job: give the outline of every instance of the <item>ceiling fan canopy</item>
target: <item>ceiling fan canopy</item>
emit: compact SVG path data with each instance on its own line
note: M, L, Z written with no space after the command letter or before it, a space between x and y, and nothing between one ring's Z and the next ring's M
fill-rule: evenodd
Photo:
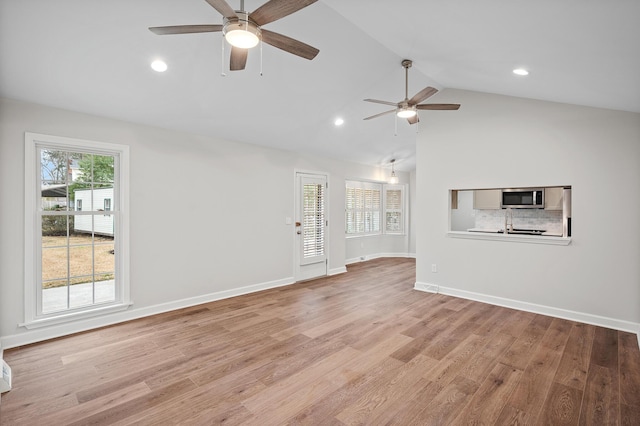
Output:
M394 102L372 99L364 99L364 101L392 106L396 108L364 118L364 120L368 120L396 112L397 117L406 118L409 124L414 124L420 121L417 112L419 110L456 110L460 108L460 104L420 104L424 101L438 92L438 90L430 86L426 87L409 99L408 96L408 70L412 65L412 60L404 59L401 64L405 69L405 99L399 102Z
M206 0L208 4L218 11L223 16L223 24L185 25L153 27L148 28L155 34L162 35L214 32L222 32L225 38L231 45L230 70L234 71L245 69L249 49L255 46L261 41L275 47L311 61L320 51L309 45L289 37L262 28L262 26L280 19L316 2L318 0L269 0L253 12L249 13L244 10L244 0L241 0L240 10L235 10L224 0Z

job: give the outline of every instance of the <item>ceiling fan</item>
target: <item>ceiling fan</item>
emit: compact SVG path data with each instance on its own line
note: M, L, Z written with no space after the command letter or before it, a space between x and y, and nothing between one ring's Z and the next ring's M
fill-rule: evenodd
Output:
M269 0L253 12L249 13L244 10L244 0L240 2L240 10L235 10L224 0L205 0L223 16L223 25L185 25L154 27L148 29L154 33L160 35L215 32L221 32L232 47L230 57L230 71L243 70L246 65L248 49L257 45L261 40L265 43L298 56L311 60L319 53L318 49L294 39L262 28L262 26L282 18L316 2L318 0Z
M419 122L417 110L458 110L461 104L419 104L439 91L432 87L426 87L419 92L410 99L408 97L408 70L412 65L412 60L404 59L401 64L405 69L405 99L397 103L373 99L364 99L364 101L394 106L394 109L364 118L365 121L395 112L398 117L407 119L410 125Z

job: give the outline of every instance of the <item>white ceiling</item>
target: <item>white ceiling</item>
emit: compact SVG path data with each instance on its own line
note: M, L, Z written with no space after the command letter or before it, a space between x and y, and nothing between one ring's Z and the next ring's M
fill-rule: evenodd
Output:
M400 102L404 97L404 71L399 62L406 57L415 61L410 71L409 97L429 84L439 89L457 88L640 113L640 0L541 0L529 2L518 0L400 0L392 1L350 0L323 0L265 27L320 48L320 53L312 62L264 45L261 77L259 48L250 52L247 69L221 76L222 45L220 33L156 36L146 29L150 26L221 23L221 16L203 0L0 0L0 96L39 103L128 121L367 164L388 166L390 158L397 158L397 170L412 170L415 166L416 128L399 119L396 126L393 114L366 122L363 118L386 110L386 106L362 102L365 97ZM453 111L421 111L421 126L427 126L441 114L457 114ZM160 75L148 67L155 57L166 60L170 70ZM532 72L528 77L514 76L511 69L523 66ZM253 11L266 0L245 0L246 10ZM347 121L337 128L332 122L339 115ZM237 9L240 0L228 0ZM438 94L428 100L437 102Z

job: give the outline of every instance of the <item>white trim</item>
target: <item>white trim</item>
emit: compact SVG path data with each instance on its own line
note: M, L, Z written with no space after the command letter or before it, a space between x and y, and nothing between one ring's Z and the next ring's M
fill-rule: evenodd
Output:
M382 258L416 258L416 253L377 253L375 254L364 255L356 258L348 259L345 262L346 265L362 262L375 259Z
M416 282L414 288L415 290L429 292L433 292L446 295L490 304L535 313L579 322L613 329L637 334L639 343L640 343L640 323L636 323L628 321L591 314L531 303L463 290L426 283Z
M327 275L329 276L341 274L347 272L347 270L346 266L343 266L341 267L329 269Z
M571 242L571 237L560 237L536 235L520 235L496 233L470 232L460 231L447 231L447 237L466 239L483 240L500 241L526 243L554 245L569 245Z
M99 314L126 309L131 305L129 275L129 184L130 180L129 161L129 147L125 145L25 132L25 193L24 296L24 322L18 325L30 328L80 319ZM118 155L114 165L118 183L112 206L115 204L117 210L112 210L119 236L115 239L116 263L116 302L105 306L93 305L84 309L66 312L59 314L38 316L38 303L39 297L35 284L38 280L39 267L33 252L39 253L40 247L36 244L38 224L38 199L37 190L39 181L37 177L40 163L37 153L40 144L71 151L79 151L98 154Z
M435 294L439 293L439 286L434 284L422 283L416 282L414 285L414 289L417 290L426 292L431 293L435 293Z
M38 319L28 322L17 324L21 327L24 327L28 329L33 329L63 324L72 321L78 321L98 316L126 310L134 303L130 302L125 304L121 304L101 306L94 306L89 310L84 310L77 312L63 312L61 315Z
M110 315L106 315L34 330L14 335L4 336L0 339L0 343L4 349L8 349L55 338L111 325L140 318L220 300L265 290L294 284L293 276L281 279L207 294L136 309L131 309Z

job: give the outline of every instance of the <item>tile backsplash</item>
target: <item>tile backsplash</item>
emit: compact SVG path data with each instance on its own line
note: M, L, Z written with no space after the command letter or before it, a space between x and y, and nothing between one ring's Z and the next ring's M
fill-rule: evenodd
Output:
M513 215L513 224L514 228L530 229L541 229L549 232L562 234L563 228L563 212L555 210L533 209L512 209ZM475 227L485 229L503 229L505 224L505 208L498 210L475 210Z

